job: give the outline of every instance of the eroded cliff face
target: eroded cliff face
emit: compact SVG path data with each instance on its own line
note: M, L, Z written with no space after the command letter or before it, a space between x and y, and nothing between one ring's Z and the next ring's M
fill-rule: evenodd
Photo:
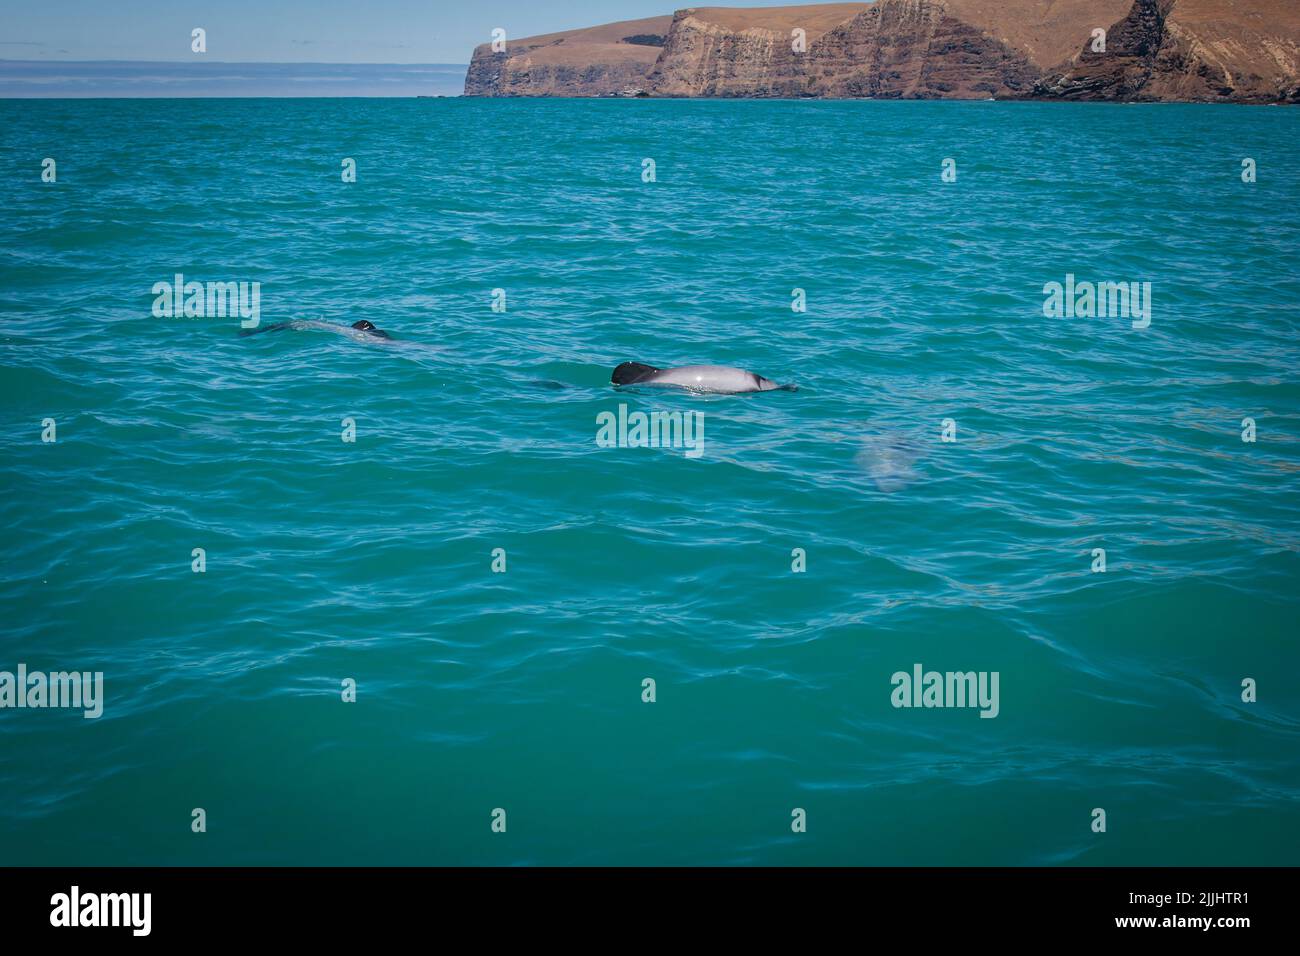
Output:
M1219 100L1249 102L1296 102L1300 100L1300 0L877 0L873 3L843 3L767 8L688 7L671 16L632 21L511 42L504 54L478 47L465 82L468 95L607 95L631 88L666 97L1043 98L1133 100ZM1106 30L1105 52L1092 50L1096 30Z
M979 98L1028 94L1041 72L1026 53L959 18L944 0L882 0L870 5L845 5L841 22L813 31L799 8L782 8L786 22L739 30L719 22L710 9L679 11L670 27L663 52L648 79L648 90L659 96ZM795 50L792 34L797 28L805 31L806 49Z
M627 21L506 42L503 52L494 52L490 43L476 47L466 77L464 92L466 96L603 96L641 87L659 55L672 17L665 16Z
M1051 98L1148 101L1300 102L1300 5L1279 3L1274 0L1135 0L1126 17L1107 30L1105 52L1095 51L1087 43L1071 61L1048 73L1036 84L1035 95Z

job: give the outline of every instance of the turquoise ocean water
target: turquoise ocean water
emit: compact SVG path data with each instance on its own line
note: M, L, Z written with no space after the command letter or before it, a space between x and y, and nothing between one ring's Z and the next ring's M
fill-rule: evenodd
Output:
M1282 108L894 102L175 100L0 102L0 516L0 669L103 671L105 712L0 709L0 864L1294 864L1300 845L1300 484L1299 112ZM259 281L261 321L373 322L401 340L385 346L311 327L240 338L236 318L155 318L153 287L179 273L191 281ZM610 388L609 370L623 361L738 364L800 390L714 398ZM914 668L999 673L999 710L892 707L891 675ZM627 408L704 413L705 450L598 447L596 417ZM1150 328L1121 317L1045 318L1043 286L1076 280L1152 283ZM56 159L57 183L41 182L43 158ZM1241 181L1242 158L1256 160L1258 182ZM206 810L207 833L191 832L192 809Z

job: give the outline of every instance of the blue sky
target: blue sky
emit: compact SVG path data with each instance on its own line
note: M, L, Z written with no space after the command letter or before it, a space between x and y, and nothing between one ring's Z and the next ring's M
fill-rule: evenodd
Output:
M678 0L456 0L223 0L211 3L188 0L0 0L0 59L85 60L187 60L196 56L190 50L191 29L202 26L207 32L207 59L228 61L362 63L468 63L474 45L489 41L492 28L503 27L511 38L614 21L666 14L691 3ZM734 6L774 6L790 0L750 0Z

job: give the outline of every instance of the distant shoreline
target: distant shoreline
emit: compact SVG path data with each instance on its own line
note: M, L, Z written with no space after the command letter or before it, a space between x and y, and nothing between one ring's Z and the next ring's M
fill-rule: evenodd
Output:
M457 96L462 95L467 64L381 63L249 62L195 59L189 60L31 60L0 59L0 99L145 99L168 98L299 98Z

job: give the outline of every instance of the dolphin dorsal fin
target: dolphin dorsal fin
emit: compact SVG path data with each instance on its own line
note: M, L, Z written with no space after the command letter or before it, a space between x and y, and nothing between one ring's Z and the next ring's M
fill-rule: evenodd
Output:
M624 362L617 366L613 372L611 382L617 385L627 385L641 382L657 374L660 370L652 366L636 362Z

